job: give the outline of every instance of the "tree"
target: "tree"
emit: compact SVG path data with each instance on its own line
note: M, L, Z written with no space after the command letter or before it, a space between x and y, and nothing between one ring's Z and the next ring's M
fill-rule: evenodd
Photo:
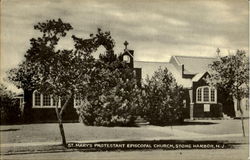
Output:
M134 74L133 69L129 68L126 63L122 61L121 56L117 56L114 52L113 47L114 49L115 44L109 32L103 32L98 28L98 32L95 36L91 35L93 37L93 41L85 41L80 38L74 37L76 42L76 46L79 50L83 50L81 48L82 44L88 43L97 47L101 45L105 47L106 51L104 54L100 54L99 59L95 60L93 68L88 75L89 79L88 82L83 85L79 88L78 92L80 96L79 101L82 101L81 106L78 107L77 111L80 116L82 122L87 125L108 126L127 126L134 125L134 121L136 117L136 109L138 106L138 93L140 93L140 90L137 86L137 81Z
M65 37L68 31L73 29L69 23L65 23L60 19L56 20L48 20L45 22L39 23L33 27L42 33L42 36L30 39L31 47L27 51L25 55L25 61L16 68L10 70L9 75L9 79L20 88L22 88L30 93L34 90L38 90L41 94L45 93L51 95L56 103L56 114L58 119L59 127L62 139L62 144L66 147L66 140L63 125L63 118L62 116L65 109L69 102L70 98L81 91L85 94L86 90L83 90L93 74L95 70L95 60L91 54L93 52L101 45L105 47L108 53L112 53L113 42L109 32L103 32L99 29L96 35L91 34L89 38L83 39L77 38L76 36L72 36L75 43L75 49L71 50L65 49L60 50L57 46L61 38ZM58 107L59 99L61 99L62 104L61 108Z
M237 105L239 108L241 115L242 128L243 136L245 136L244 124L243 117L243 111L240 105L240 103L241 99L247 96L248 96L248 92L249 86L248 87L249 77L249 66L248 57L246 56L246 52L242 50L237 50L235 55L230 55L223 57L219 57L219 60L214 62L210 65L209 64L210 72L210 76L206 78L206 81L212 86L214 86L218 88L223 88L229 92L231 96L235 97L237 101Z
M107 69L105 65L101 68L96 68L95 73L91 77L90 81L84 90L86 92L79 92L83 94L82 99L84 99L84 103L78 108L78 112L83 122L88 125L105 126L129 126L134 125L134 121L136 117L135 112L137 105L137 94L140 89L136 87L137 83L135 79L124 78L124 75L130 75L130 69L124 69L124 71L114 70Z
M7 87L1 83L0 84L0 114L1 119L0 124L6 124L10 123L12 124L18 122L19 122L20 118L20 114L21 114L17 99L14 99L15 94L7 89Z
M169 125L175 123L182 122L183 118L182 110L183 106L183 99L184 95L183 88L176 83L176 81L172 75L168 70L167 68L163 69L159 68L154 74L151 78L147 77L146 82L144 86L144 92L143 97L144 101L143 103L144 108L143 108L146 120L148 120L151 124L160 125Z
M74 28L68 23L65 23L60 19L56 20L48 20L45 22L39 23L33 27L38 30L42 33L42 36L30 40L31 44L31 48L26 51L25 57L25 61L15 69L10 70L9 79L15 83L19 87L29 90L33 91L35 89L42 93L46 93L51 95L56 102L56 114L58 119L59 127L62 138L62 142L65 147L66 145L66 140L62 120L62 114L66 107L76 88L78 83L83 80L84 74L87 71L86 66L91 59L91 55L87 54L80 53L76 51L63 49L63 50L57 49L57 45L60 39L61 38L66 36L66 32ZM63 101L62 106L59 110L58 104L60 98Z

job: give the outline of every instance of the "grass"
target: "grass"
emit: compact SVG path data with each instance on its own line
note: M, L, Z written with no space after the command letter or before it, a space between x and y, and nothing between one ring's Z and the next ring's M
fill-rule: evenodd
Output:
M166 137L173 136L171 130L171 126L158 127L160 129L151 129L158 126L127 127L100 127L86 126L80 123L65 123L64 128L66 136L67 141L77 141L100 140L116 139L137 140L141 140L149 138L160 137ZM36 124L14 125L8 125L0 126L1 143L18 143L41 142L60 142L61 138L59 130L57 123L44 123L40 124ZM184 131L184 137L185 133L190 133L188 132L197 133L208 135L225 134L238 134L242 133L240 120L207 120L205 121L190 121L184 125L173 126L172 128L180 131ZM247 129L248 123L245 123ZM247 122L248 120L244 120ZM188 138L188 134L186 135Z
M169 136L170 134L160 132L156 131L152 131L145 128L135 127L101 127L85 126L80 123L65 123L64 128L66 136L67 141L78 141L91 140L114 139L140 139L161 136L159 137ZM57 123L37 124L17 125L1 126L1 143L19 143L38 142L61 141L59 129Z
M237 134L242 133L241 122L238 118L237 120L203 120L189 121L190 123L190 125L177 126L174 126L175 129L179 129L180 130L193 132L198 133L211 135L222 134ZM245 119L244 122L246 133L248 136L249 127L249 123L248 119ZM203 126L203 123L208 121L210 122L204 125ZM192 125L192 121L194 124L196 125ZM200 122L200 126L199 124Z

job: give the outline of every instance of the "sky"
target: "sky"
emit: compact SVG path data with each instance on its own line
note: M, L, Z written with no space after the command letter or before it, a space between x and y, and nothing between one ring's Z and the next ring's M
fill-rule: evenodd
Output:
M216 56L216 49L221 48L221 55L225 55L238 49L242 49L248 51L248 13L248 0L242 0L156 0L152 1L148 0L42 0L1 0L1 80L6 80L6 71L22 62L25 53L30 46L29 40L33 37L39 36L39 32L34 30L33 26L39 22L43 22L50 19L56 19L60 18L65 22L70 23L74 29L68 33L67 37L63 38L59 44L59 47L66 48L73 48L72 35L83 38L88 38L89 34L95 33L99 27L104 31L110 31L116 43L115 49L116 53L121 53L124 48L123 44L126 39L129 43L128 48L135 50L135 60L142 61L151 61L168 62L172 55L197 56ZM103 52L102 47L96 54ZM15 87L10 86L12 90Z

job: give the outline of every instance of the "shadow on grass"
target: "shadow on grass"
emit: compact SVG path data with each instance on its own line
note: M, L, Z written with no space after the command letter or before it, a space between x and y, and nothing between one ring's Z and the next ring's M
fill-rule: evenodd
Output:
M170 124L172 123L166 124L156 124L145 123L143 124L139 123L136 125L140 127L141 126L149 125L158 126L164 127L165 126L181 126L196 125L212 125L217 124L219 123L209 122L193 122L183 121L185 122L181 122L177 123L179 122L174 123Z
M209 122L184 122L180 124L173 124L176 125L210 125L217 124L219 123Z
M17 131L21 129L3 129L5 130L0 130L0 132L4 132Z

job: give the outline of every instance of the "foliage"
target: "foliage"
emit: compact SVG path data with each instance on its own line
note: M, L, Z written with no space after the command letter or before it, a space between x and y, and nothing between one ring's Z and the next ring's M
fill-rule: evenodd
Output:
M71 50L64 49L59 50L57 46L60 39L66 36L67 31L73 29L69 23L65 23L60 19L57 20L49 20L35 25L34 29L39 30L42 34L40 37L30 39L31 47L27 51L25 55L25 61L16 68L11 70L8 78L13 81L17 86L33 90L35 89L42 93L51 94L58 103L59 96L64 104L60 109L56 106L56 111L64 145L65 139L62 123L62 114L70 99L74 95L81 94L86 103L79 109L79 113L84 123L91 125L129 125L134 119L133 113L136 101L133 90L135 90L136 82L134 78L133 71L130 69L115 55L113 50L115 43L109 32L103 32L99 28L96 34L91 34L88 38L82 39L73 35L72 38L75 44L75 49ZM96 51L102 45L106 50L106 54L101 54L99 60L95 60L91 54Z
M59 96L63 97L69 94L69 90L71 89L71 76L74 76L70 73L76 71L71 69L76 66L71 67L69 60L76 61L72 50L59 50L55 48L61 38L66 36L66 32L72 29L71 25L67 23L62 22L62 19L56 20L49 20L45 22L36 24L33 29L39 30L42 34L42 36L36 38L32 38L30 41L31 45L30 49L28 49L25 55L25 61L16 68L10 70L9 74L9 78L16 86L20 88L32 90L36 89L43 93L48 93L54 96L59 97Z
M151 124L158 125L170 125L174 123L177 123L182 122L183 118L182 110L183 106L183 102L184 92L182 87L178 85L177 85L176 81L166 67L163 71L163 69L159 68L154 74L150 80L148 76L144 87L143 98L143 102L144 106L143 111L146 120L148 120Z
M224 113L229 116L231 117L235 117L235 111L234 106L233 97L229 92L228 90L222 87L217 87L217 93L220 93L216 96L218 96L217 99L218 97L217 101L222 104L223 113Z
M219 57L219 60L214 62L209 66L210 68L210 76L206 78L206 81L212 86L214 86L218 88L222 88L227 91L230 95L231 96L236 98L237 102L237 106L241 114L241 118L242 126L243 136L245 136L244 126L243 115L243 111L240 105L241 98L248 97L249 89L249 61L245 51L241 50L237 50L236 54L234 55L230 55L223 57Z
M37 37L30 40L31 47L27 51L25 55L25 61L20 65L16 68L10 70L9 75L9 79L13 82L19 87L32 90L36 89L40 92L50 94L52 95L56 102L56 111L58 119L60 129L64 146L66 143L62 123L62 114L71 96L75 86L73 84L78 80L79 72L77 69L82 69L83 67L77 65L82 64L79 58L80 56L71 50L67 50L65 49L61 50L57 49L57 45L60 39L66 36L67 31L73 29L69 23L65 23L60 19L56 20L48 20L45 22L39 23L33 27L34 29L40 31L42 35ZM59 113L58 106L59 97L65 102Z
M32 68L32 64L26 61L24 61L15 68L10 69L10 71L8 73L8 78L16 87L24 89L31 90L34 88L35 88L36 83L35 76L35 69Z
M248 91L249 85L248 87L249 77L249 64L248 58L245 51L237 50L236 54L223 57L220 57L218 61L213 62L209 67L210 67L210 76L206 78L206 80L210 85L218 87L221 87L228 91L232 96L238 99L240 99L248 95Z
M115 54L111 48L104 54L100 54L99 59L95 61L94 69L90 73L88 82L79 93L81 93L83 99L82 104L77 111L81 118L81 121L87 125L106 126L129 126L133 125L136 118L136 111L139 104L139 100L140 90L137 86L137 81L133 72L133 69L129 68L124 62L122 62L120 57ZM113 40L108 40L109 42L113 42ZM106 45L108 43L103 43Z
M17 99L14 99L14 93L13 93L6 88L3 84L0 84L0 106L1 118L1 122L0 124L11 124L15 123L20 122L20 114L21 114Z

